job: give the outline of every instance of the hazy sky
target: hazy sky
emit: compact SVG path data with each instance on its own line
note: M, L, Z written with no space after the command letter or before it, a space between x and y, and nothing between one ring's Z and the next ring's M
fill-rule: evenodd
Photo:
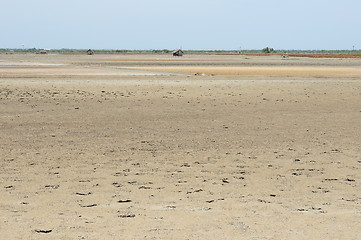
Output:
M22 48L21 44L25 44L25 48L53 48L136 49L173 49L181 47L185 49L260 49L268 46L277 49L353 49L361 49L361 0L212 0L0 0L1 5L0 24L1 29L0 40L0 48Z

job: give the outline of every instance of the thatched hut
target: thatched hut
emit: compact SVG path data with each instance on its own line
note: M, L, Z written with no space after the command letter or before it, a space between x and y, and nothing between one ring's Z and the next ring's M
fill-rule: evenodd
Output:
M174 50L172 53L173 56L183 56L184 54L184 52L180 49L176 49L178 50Z

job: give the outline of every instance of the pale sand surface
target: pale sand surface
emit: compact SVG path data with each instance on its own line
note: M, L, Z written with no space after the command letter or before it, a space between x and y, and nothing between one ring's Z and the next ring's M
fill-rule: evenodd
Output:
M0 55L0 239L283 239L360 239L361 219L361 123L361 78L359 74L360 60L291 58L284 61L279 57L209 56L186 56L178 59L163 55L70 55ZM290 70L285 76L271 72ZM242 69L252 69L246 74L241 74Z
M349 67L337 67L339 68L331 67L285 67L274 66L268 67L225 67L213 66L201 67L197 66L185 67L128 67L128 69L154 71L162 72L183 73L202 75L227 75L248 76L252 76L279 77L287 77L326 78L339 78L346 77L361 78L361 68Z

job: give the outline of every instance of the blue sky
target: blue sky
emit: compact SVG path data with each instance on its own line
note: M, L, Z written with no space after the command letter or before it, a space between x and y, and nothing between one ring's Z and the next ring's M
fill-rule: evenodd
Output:
M181 47L185 49L260 49L268 46L277 49L345 49L361 49L361 0L255 0L131 0L1 0L0 25L1 29L0 48L21 48L21 43L25 44L25 48L40 48L57 49L61 48L128 49L173 49Z

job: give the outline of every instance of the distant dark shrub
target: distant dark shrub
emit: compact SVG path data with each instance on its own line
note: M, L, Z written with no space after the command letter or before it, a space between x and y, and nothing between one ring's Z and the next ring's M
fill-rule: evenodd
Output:
M274 52L274 49L273 48L265 47L267 48L263 48L262 51L262 52L266 53L270 53Z

